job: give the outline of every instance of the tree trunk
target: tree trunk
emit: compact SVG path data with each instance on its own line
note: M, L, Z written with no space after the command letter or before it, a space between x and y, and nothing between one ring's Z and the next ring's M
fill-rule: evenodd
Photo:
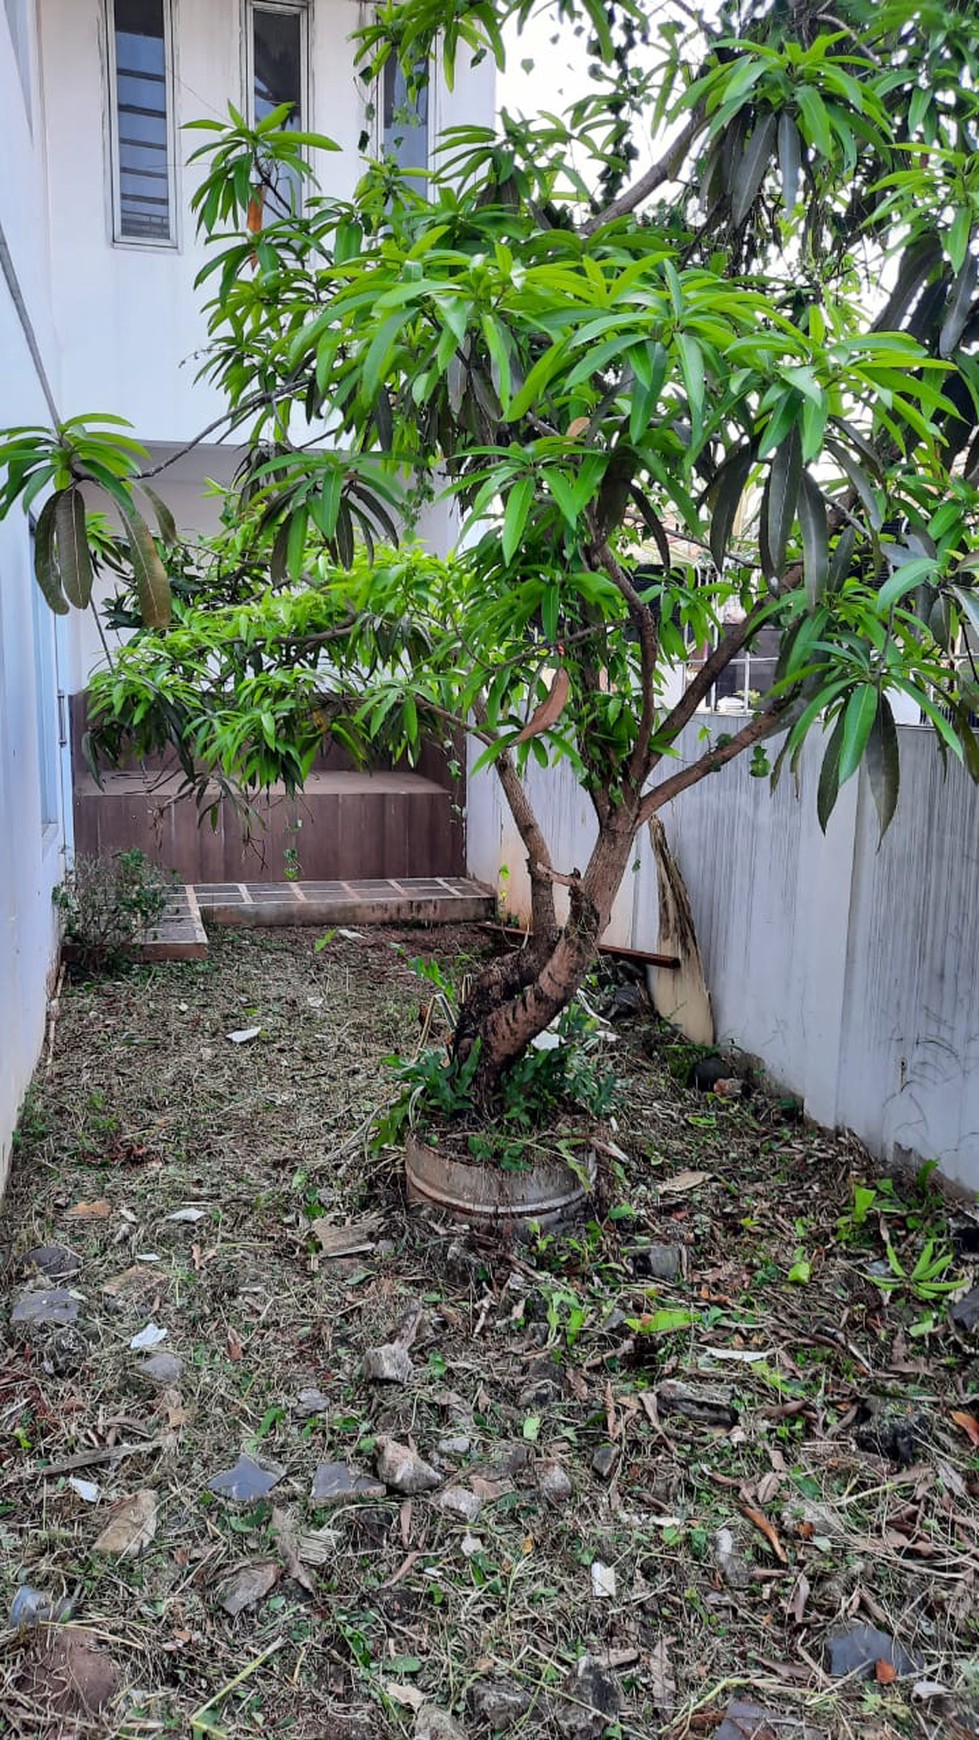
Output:
M565 926L533 939L526 948L502 961L493 961L479 978L462 1010L452 1046L459 1056L467 1056L477 1038L480 1042L480 1059L473 1086L480 1103L491 1106L505 1070L572 1000L592 965L633 848L637 819L634 808L613 810L602 828L585 872L570 881L570 913Z

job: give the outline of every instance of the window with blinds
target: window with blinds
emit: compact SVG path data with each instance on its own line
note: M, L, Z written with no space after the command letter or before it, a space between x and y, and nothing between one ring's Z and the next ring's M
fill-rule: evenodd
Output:
M110 11L113 76L113 120L115 167L115 235L118 240L167 244L173 241L173 168L168 0L110 0Z

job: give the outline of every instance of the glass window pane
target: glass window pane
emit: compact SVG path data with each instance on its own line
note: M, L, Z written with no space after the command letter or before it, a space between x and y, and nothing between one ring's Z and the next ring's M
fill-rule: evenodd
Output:
M256 6L253 12L254 98L255 121L263 119L274 109L285 102L294 105L286 125L296 128L303 127L302 102L302 21L298 12L271 10Z
M420 81L409 95L405 72L392 56L385 64L383 75L383 149L385 156L392 157L403 170L424 170L428 168L428 84ZM413 184L420 192L425 193L424 182L413 178Z
M114 0L116 75L116 121L119 174L119 228L122 236L158 240L170 240L170 187L168 153L167 88L164 0Z

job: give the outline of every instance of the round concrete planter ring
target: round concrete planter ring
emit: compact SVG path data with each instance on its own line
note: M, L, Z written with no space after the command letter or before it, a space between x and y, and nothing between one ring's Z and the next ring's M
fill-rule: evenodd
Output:
M483 1227L529 1228L531 1222L543 1230L554 1230L581 1220L597 1175L597 1159L593 1149L582 1147L580 1176L559 1154L536 1160L527 1170L512 1171L455 1160L410 1134L405 1147L405 1172L409 1200L439 1209L450 1217Z

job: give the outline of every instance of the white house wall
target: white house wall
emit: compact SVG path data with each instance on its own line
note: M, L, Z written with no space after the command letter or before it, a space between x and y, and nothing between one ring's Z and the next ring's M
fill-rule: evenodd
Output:
M16 1116L43 1040L47 984L56 957L57 937L51 890L63 873L63 801L55 799L60 815L43 824L41 813L35 635L54 636L56 626L44 607L35 617L28 523L18 508L0 526L0 1192L6 1177ZM58 383L52 342L45 238L41 116L37 85L31 77L29 117L4 7L0 7L0 265L0 418L4 424L46 424L51 420L37 367L24 332L12 285L27 309L43 366L56 392ZM47 727L57 741L57 695L50 691L43 699ZM37 70L31 33L26 38L28 71ZM20 22L29 27L33 7L23 5Z
M824 838L817 824L814 793L822 745L808 743L798 791L787 774L773 796L766 780L752 778L744 759L705 780L663 812L666 831L689 889L720 1040L759 1056L774 1080L803 1097L809 1114L825 1125L849 1127L886 1161L937 1159L946 1177L979 1190L979 793L954 762L944 779L931 730L907 726L900 729L902 793L896 817L879 850L872 801L863 775L845 787ZM530 914L525 852L490 772L469 778L467 829L470 871L499 888L506 907L522 921ZM595 831L589 806L565 766L547 774L533 766L527 775L531 797L559 870L584 868ZM643 837L613 913L606 940L654 951L659 940L656 874L648 838ZM702 753L700 717L677 744L681 761ZM713 732L730 729L730 719L708 718Z
M242 0L172 0L176 168L177 246L113 243L108 155L108 88L104 10L101 0L40 0L51 190L51 247L57 328L64 359L64 395L69 414L105 409L128 417L143 440L175 443L192 438L224 408L214 391L193 379L206 330L193 280L208 256L196 235L189 202L202 172L186 160L208 135L182 131L187 121L227 117L228 100L246 110ZM315 154L314 167L324 191L350 195L364 167L357 145L365 126L366 94L354 70L351 34L363 17L353 0L311 0L309 15L311 114L306 124L336 140L342 151ZM493 76L489 65L459 78L454 95L440 90L435 109L442 121L493 121Z

